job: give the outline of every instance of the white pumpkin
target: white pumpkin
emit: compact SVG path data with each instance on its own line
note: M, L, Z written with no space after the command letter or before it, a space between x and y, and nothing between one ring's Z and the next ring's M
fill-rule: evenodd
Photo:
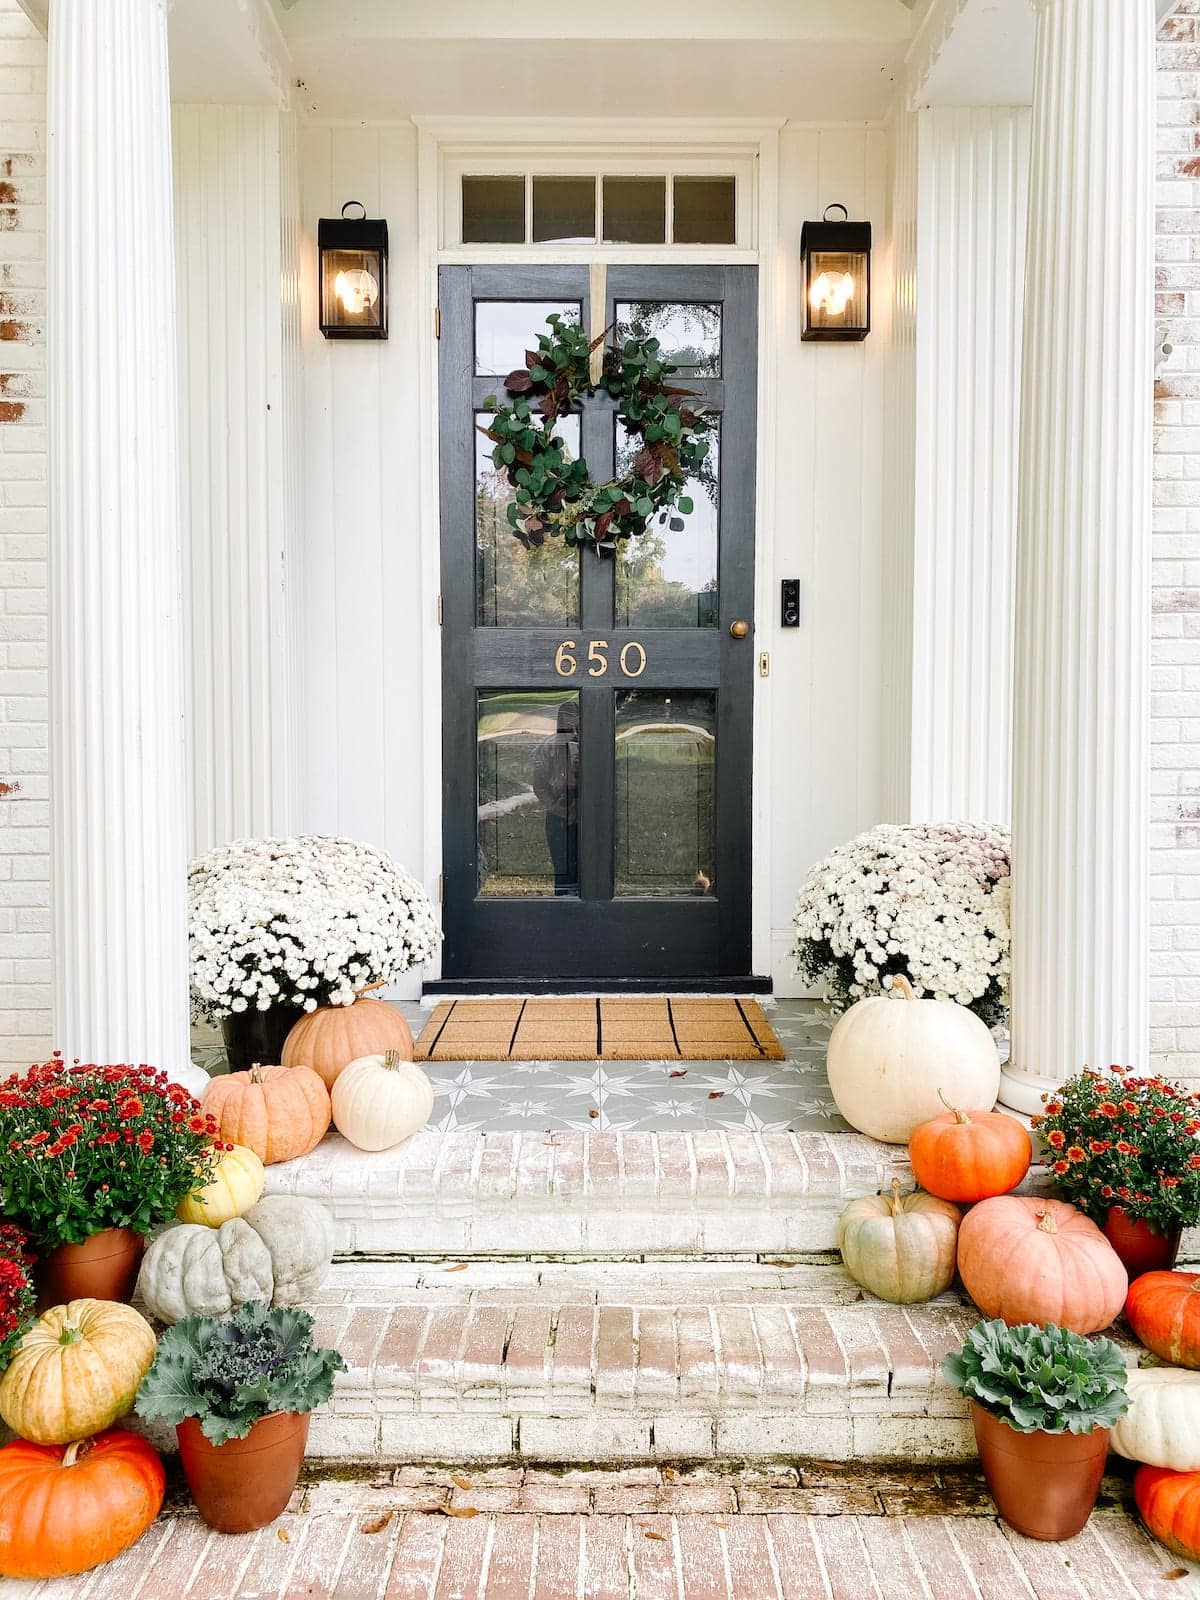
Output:
M1127 1383L1131 1404L1128 1413L1113 1426L1109 1442L1113 1450L1128 1459L1166 1469L1187 1472L1200 1471L1200 1372L1167 1367L1131 1370Z
M365 1056L350 1062L339 1074L332 1088L333 1124L351 1144L364 1151L377 1151L394 1147L426 1124L432 1111L435 1093L424 1069L393 1051Z
M215 1229L203 1224L184 1223L166 1229L151 1243L143 1259L137 1289L150 1314L169 1325L191 1314L225 1315L251 1299L276 1304L296 1304L311 1296L328 1273L333 1247L333 1222L328 1210L313 1200L293 1196L269 1196L241 1217L232 1219Z
M991 1032L977 1015L953 1002L916 998L907 977L895 975L892 994L860 1000L839 1019L829 1039L827 1062L829 1084L840 1113L854 1129L893 1145L906 1143L916 1127L943 1112L947 1103L984 1109L994 1106L1000 1086L1001 1063Z

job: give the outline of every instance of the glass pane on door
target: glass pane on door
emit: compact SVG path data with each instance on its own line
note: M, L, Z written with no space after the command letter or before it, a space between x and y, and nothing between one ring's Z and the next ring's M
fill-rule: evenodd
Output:
M578 834L579 802L579 694L557 690L490 690L477 692L477 816L478 890L479 896L573 896L579 893Z
M683 531L673 533L668 526L652 523L645 534L622 541L615 563L616 626L623 627L711 627L718 622L718 583L720 479L720 423L716 417L708 435L709 451L697 477L688 481L685 492L694 509L683 517ZM618 421L616 446L617 474L622 477L631 467L637 442Z
M663 357L678 368L680 374L700 378L719 378L722 374L721 361L722 307L718 304L700 302L630 301L615 304L617 338L627 337L632 329L639 329L639 336L650 336L658 339Z
M543 546L528 550L515 536L505 513L514 496L506 475L491 460L493 444L481 430L488 426L488 413L478 413L475 418L476 621L478 626L497 627L572 626L578 621L580 601L580 564L578 547L568 546L562 538L547 538ZM561 418L554 431L565 440L570 457L577 458L580 447L580 420L578 414Z
M712 691L628 690L616 694L615 887L616 896L702 896L715 894L716 693Z
M545 323L551 314L556 314L569 324L578 325L581 315L581 302L527 301L481 301L475 303L475 372L477 376L503 376L526 365L526 351L536 349L537 335L549 333Z

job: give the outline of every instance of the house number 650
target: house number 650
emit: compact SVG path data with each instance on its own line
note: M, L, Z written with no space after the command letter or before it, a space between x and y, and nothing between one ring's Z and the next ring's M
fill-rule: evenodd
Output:
M629 641L621 649L618 657L620 669L624 676L631 678L640 677L646 668L647 656L643 645L636 641ZM594 639L589 642L586 660L586 672L589 677L598 678L605 676L609 670L609 640ZM577 642L573 639L566 639L557 648L554 659L556 673L562 677L572 677L579 671L579 661L576 655Z

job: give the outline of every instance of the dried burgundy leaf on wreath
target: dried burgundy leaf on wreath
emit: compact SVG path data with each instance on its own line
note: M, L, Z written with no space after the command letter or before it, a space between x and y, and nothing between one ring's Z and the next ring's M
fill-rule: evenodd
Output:
M538 408L544 417L552 417L558 415L558 402L554 394L548 392L541 397L538 402Z
M523 369L516 369L508 374L504 381L505 389L510 393L518 394L528 392L533 386L533 381L529 372Z
M527 350L524 352L527 368L540 364L541 356L541 352L534 350Z

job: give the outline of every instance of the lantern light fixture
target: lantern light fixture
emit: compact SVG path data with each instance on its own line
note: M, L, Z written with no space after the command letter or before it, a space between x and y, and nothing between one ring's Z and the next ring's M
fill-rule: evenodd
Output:
M387 284L388 232L386 220L368 218L362 202L347 201L339 219L321 218L318 227L320 329L326 338L387 339ZM346 216L355 207L361 215Z
M804 291L803 341L862 341L870 332L870 259L873 230L868 222L851 222L845 205L828 205L821 220L804 222L801 239L802 276ZM841 211L841 219L830 220L830 211Z

